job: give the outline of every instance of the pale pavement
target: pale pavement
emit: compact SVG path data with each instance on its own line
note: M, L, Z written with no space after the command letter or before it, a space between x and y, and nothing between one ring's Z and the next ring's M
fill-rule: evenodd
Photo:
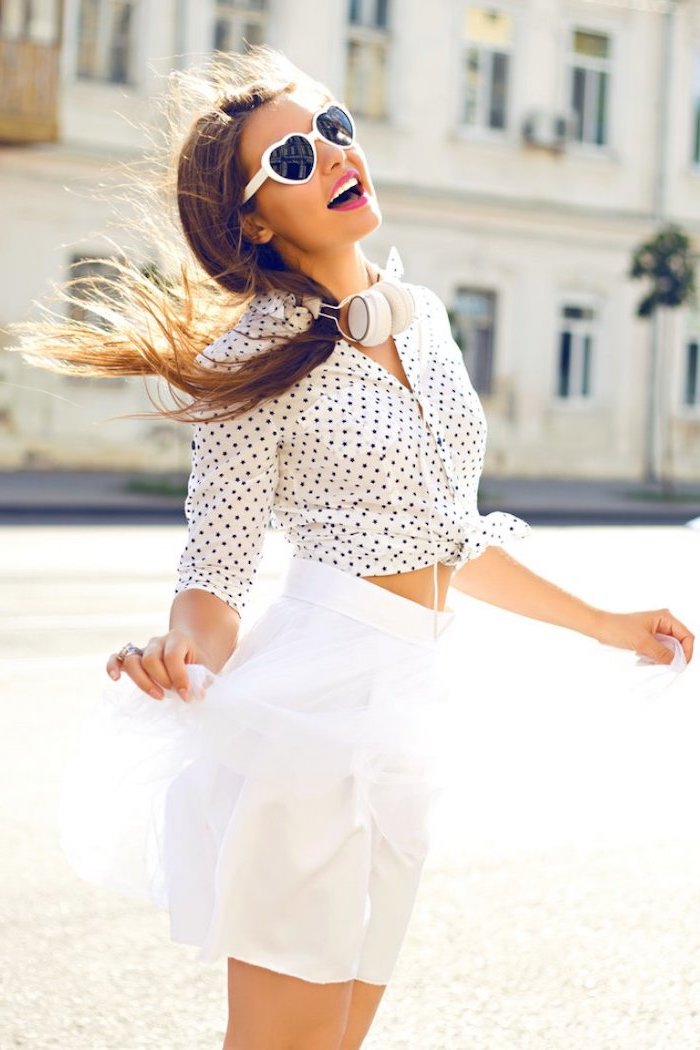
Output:
M589 639L472 601L452 590L450 599L459 616L455 644L447 650L455 728L445 756L448 785L434 823L434 841L403 952L366 1046L367 1050L693 1050L700 1046L700 775L695 757L700 746L700 654L679 677L656 679L656 693L640 698L657 668L636 667L633 653L608 650ZM171 526L6 528L2 529L0 605L0 701L3 716L0 759L0 1047L73 1050L219 1050L225 1022L225 963L209 966L193 961L194 950L168 941L166 914L99 890L77 879L58 850L54 821L61 772L77 739L81 720L105 681L105 657L127 640L139 642L165 630L183 527ZM530 537L507 548L529 567L591 602L614 610L667 606L700 635L700 532L681 527L557 528L537 526ZM288 552L279 535L269 535L248 623L277 591Z

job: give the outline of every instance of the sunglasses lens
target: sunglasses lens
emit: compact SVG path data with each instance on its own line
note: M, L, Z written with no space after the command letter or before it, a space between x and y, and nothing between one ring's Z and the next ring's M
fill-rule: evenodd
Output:
M325 139L332 143L346 147L352 145L354 137L354 125L349 113L338 105L331 105L317 119L318 129Z
M308 178L312 174L314 163L314 153L310 142L304 137L300 135L292 135L284 143L273 150L270 156L270 165L276 173L285 179L292 181L300 181Z

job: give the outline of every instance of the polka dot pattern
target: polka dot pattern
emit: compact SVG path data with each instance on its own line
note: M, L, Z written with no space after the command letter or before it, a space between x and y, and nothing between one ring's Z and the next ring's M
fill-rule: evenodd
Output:
M502 510L479 515L476 496L488 436L485 414L453 337L444 303L425 286L407 284L416 301L416 318L394 339L411 389L367 354L340 338L329 358L282 395L268 400L237 420L193 424L192 464L185 507L189 534L179 562L175 594L187 588L203 588L243 614L256 574L267 525L282 529L296 554L323 562L359 576L407 572L441 561L457 568L487 548L529 535L530 524ZM310 308L290 294L256 297L235 330L224 333L199 358L214 368L267 349L312 323ZM396 279L403 273L398 253L393 248L382 276Z

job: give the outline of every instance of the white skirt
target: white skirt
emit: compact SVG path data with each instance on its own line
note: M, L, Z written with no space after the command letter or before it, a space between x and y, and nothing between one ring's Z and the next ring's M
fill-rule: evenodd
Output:
M438 612L331 566L293 556L280 594L240 637L236 650L219 675L196 663L186 668L193 689L202 688L202 697L185 702L171 689L160 702L146 695L127 676L108 684L86 720L77 753L65 770L58 816L60 847L78 875L90 882L168 910L171 940L199 947L196 959L209 963L228 956L316 982L362 980L383 985L389 981L407 928L429 843L432 811L444 785L440 766L450 719L443 647L454 634L452 609Z

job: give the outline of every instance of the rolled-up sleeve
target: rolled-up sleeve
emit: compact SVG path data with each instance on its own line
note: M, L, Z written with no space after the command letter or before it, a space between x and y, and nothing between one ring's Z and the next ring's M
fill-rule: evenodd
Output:
M270 521L278 477L278 453L276 432L269 415L258 409L235 420L194 423L193 430L191 466L185 508L188 530L187 540L179 560L175 595L186 589L202 589L213 594L243 615L257 574L266 528Z

